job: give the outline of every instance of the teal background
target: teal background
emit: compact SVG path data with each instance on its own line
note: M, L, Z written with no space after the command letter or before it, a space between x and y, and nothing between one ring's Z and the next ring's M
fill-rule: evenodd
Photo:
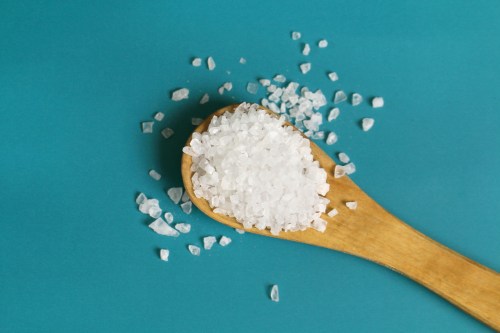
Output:
M37 1L1 0L0 11L0 332L487 332L491 330L416 283L396 273L366 261L334 251L246 234L241 235L207 218L197 210L187 217L167 199L163 189L181 184L179 167L180 151L191 129L191 116L205 117L217 108L239 100L259 101L245 91L246 82L280 73L312 88L321 88L330 100L335 89L385 97L386 107L373 111L366 103L355 109L344 103L340 119L324 128L336 130L341 140L333 147L320 144L331 154L345 150L359 168L353 179L383 206L419 230L476 261L499 271L500 141L498 126L500 119L500 3L496 1L257 1L236 3L231 1ZM160 236L147 229L148 218L137 211L134 199L138 190L156 198L181 221L192 222L193 232L177 239ZM324 37L331 42L326 50L311 49L312 72L305 76L299 73L300 43L290 40L291 30L302 31L302 41L314 43ZM187 243L200 243L201 236L229 235L234 242L193 258L186 249ZM153 135L142 135L139 122L151 119L156 110L166 112L166 119ZM213 55L218 65L215 71L190 66L191 57ZM191 89L191 99L176 104L169 99L170 90L185 86ZM359 118L372 115L377 121L368 134L359 130ZM280 285L281 303L268 300L268 287L275 282ZM219 97L215 90L226 80L236 85L231 93ZM163 140L158 131L166 125L177 131L172 140ZM158 248L169 247L172 256L168 264L158 260ZM160 182L153 181L146 172L153 167L164 175ZM211 93L212 102L200 108L198 101L204 91ZM326 70L337 70L340 82L328 82ZM247 58L247 65L238 64L240 56Z

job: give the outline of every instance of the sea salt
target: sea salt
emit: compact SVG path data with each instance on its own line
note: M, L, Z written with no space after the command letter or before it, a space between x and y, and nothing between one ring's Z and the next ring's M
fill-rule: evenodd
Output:
M381 97L374 97L372 100L372 107L375 108L380 108L384 106L384 99Z
M356 106L362 103L363 99L363 97L358 93L353 93L351 97L351 104L354 106Z
M146 200L147 200L147 198L145 194L143 193L139 193L139 194L136 198L136 204L140 205L141 204Z
M279 290L278 285L274 285L271 287L270 296L271 300L275 302L279 302Z
M195 126L196 126L200 125L203 121L203 119L199 118L191 118L191 124Z
M340 109L338 108L332 108L329 113L327 118L328 122L335 120L340 114Z
M247 62L247 60L245 58L241 57L239 61L241 65L242 64L246 64Z
M327 145L331 145L335 144L338 140L336 133L332 132L330 132L327 137L326 142Z
M155 180L158 181L161 179L161 174L160 174L156 171L152 169L152 170L149 171L149 176Z
M175 188L170 188L167 192L167 194L169 197L174 203L174 204L178 204L180 202L182 195L183 189L180 187L173 187Z
M336 165L334 169L334 176L335 178L339 178L343 177L346 173L344 167L340 165Z
M241 229L235 228L235 231L239 234L244 234L245 232L245 231Z
M181 233L185 233L183 234L189 233L191 229L191 225L186 223L178 223L175 225L175 229L179 231Z
M170 253L168 249L160 249L160 256L161 260L166 261L168 261L169 257L169 253Z
M329 79L334 82L335 80L336 82L339 78L337 73L335 72L329 72L328 75Z
M181 198L181 202L184 203L190 200L189 196L187 192L187 191L184 190L184 192Z
M258 84L257 84L253 82L248 82L247 85L246 90L251 94L256 94L258 92L258 88L259 88Z
M207 104L205 103L209 102L209 95L206 93L205 93L200 100L199 104Z
M296 31L292 32L292 35L291 33L292 40L297 40L301 38L301 33L299 32L294 32Z
M142 129L142 133L148 134L153 133L153 122L143 122L141 123Z
M192 66L197 67L201 66L202 60L203 59L196 57L198 58L194 58L192 61Z
M304 56L308 56L310 53L311 49L309 44L307 43L305 43L303 48L302 53Z
M186 201L188 202L183 203L180 205L183 212L187 214L191 214L192 210L192 202L190 201Z
M201 250L198 246L193 245L189 244L188 247L189 252L193 255L196 256L200 256Z
M216 65L215 61L214 61L213 57L209 56L211 57L208 57L207 62L208 69L211 71L215 69Z
M330 217L333 217L337 215L338 215L338 213L337 209L333 209L331 210L326 214Z
M219 244L224 247L231 243L232 240L228 237L224 236L222 236L219 241Z
M363 118L362 121L362 128L364 132L368 131L373 127L374 123L374 119L372 118Z
M174 217L172 213L168 212L165 212L164 217L166 222L170 224L174 221Z
M337 104L347 100L347 97L344 91L340 90L339 90L335 92L334 99L334 103Z
M280 83L284 83L286 81L286 77L283 75L279 74L277 75L272 79L275 81Z
M312 139L317 140L323 140L325 136L325 135L324 131L317 131L319 132L314 132L311 136Z
M161 132L162 136L166 139L170 138L174 133L174 131L170 128L164 128Z
M349 163L350 159L348 155L343 152L340 152L338 155L339 160L343 163Z
M310 71L311 67L311 63L303 63L300 65L300 69L302 73L302 74L306 74Z
M226 91L231 91L233 87L233 86L232 82L225 82L223 85L224 89L228 90Z
M343 166L343 168L346 174L348 175L352 174L356 172L356 168L354 163L351 162Z
M166 223L162 218L157 218L157 219L150 224L149 223L149 228L150 228L157 233L161 235L169 236L173 237L177 237L179 236L179 232Z
M271 83L271 81L267 79L260 79L259 82L262 86L266 87L270 85Z
M358 204L357 203L356 201L349 201L351 202L346 202L345 204L347 207L348 208L352 210L355 210L356 209Z
M321 48L326 48L328 45L328 41L324 39L320 40L318 43L318 47Z
M171 98L174 101L180 101L188 98L189 96L189 89L185 88L181 88L173 92Z
M208 236L203 238L203 245L205 250L210 250L215 243L217 242L216 237L212 236Z
M164 113L160 112L157 112L154 116L154 118L155 120L160 122L161 121L164 119Z

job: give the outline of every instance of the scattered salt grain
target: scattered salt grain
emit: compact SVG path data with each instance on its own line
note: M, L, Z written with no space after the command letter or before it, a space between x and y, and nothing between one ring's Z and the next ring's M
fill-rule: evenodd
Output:
M240 234L244 234L245 232L245 231L241 229L235 228L235 231Z
M341 151L338 155L339 160L343 163L349 163L350 159L348 155L342 152Z
M203 121L203 119L199 118L191 118L191 124L195 126L196 126L200 125Z
M150 228L157 233L161 235L176 237L180 236L179 235L179 232L166 223L162 218L158 218L150 224L149 223L149 228Z
M340 103L347 100L347 97L344 91L343 90L339 90L335 92L334 98L334 102L335 104Z
M362 103L363 99L363 97L358 93L353 93L351 97L351 104L354 106L356 106Z
M204 104L208 102L209 100L209 95L206 93L205 93L200 100L199 104Z
M260 79L259 82L262 86L266 87L270 85L271 83L272 82L268 79Z
M168 212L167 211L164 215L165 221L170 224L171 223L174 221L174 217L172 213Z
M175 229L184 234L189 233L191 229L191 225L186 223L178 223L175 225Z
M194 58L192 61L192 66L197 67L201 66L202 60L203 59L196 57L198 58Z
M213 57L208 57L207 62L208 69L211 71L215 69L216 65L214 60Z
M233 87L233 86L232 82L225 82L223 86L227 91L231 91Z
M167 192L167 194L169 197L174 203L174 204L178 204L180 202L182 195L183 189L180 187L173 187L175 188L170 188Z
M326 142L327 145L331 145L335 144L338 140L338 136L334 132L330 132L327 137Z
M279 292L278 285L274 285L271 287L270 296L271 300L275 302L279 302Z
M319 48L326 48L328 45L328 41L324 39L323 39L319 41L318 44Z
M201 250L198 246L193 245L189 244L188 247L189 252L193 255L196 256L200 256Z
M302 74L306 74L310 71L311 67L311 63L303 63L300 65L300 69L302 73Z
M291 33L292 40L297 40L301 38L301 33L299 32L294 32L296 31L292 32L292 35Z
M336 119L340 114L340 109L338 108L332 108L329 113L327 118L328 122L329 122Z
M183 203L180 205L183 212L187 214L191 214L192 210L192 202L190 201L186 201L188 202Z
M169 257L169 250L167 249L160 249L160 256L161 260L166 261L168 261Z
M324 220L320 218L316 218L313 222L312 224L312 228L320 232L324 232L326 230L327 222Z
M188 98L189 96L189 89L185 88L181 88L173 92L171 98L174 101L180 101Z
M247 60L245 58L241 57L239 61L241 65L242 64L246 64L247 62Z
M337 209L333 208L335 209L330 210L327 214L329 217L333 217L337 215L338 215L338 213Z
M208 237L204 237L203 240L204 249L209 251L216 242L216 237L212 236L206 236Z
M153 122L143 122L141 123L142 129L142 133L147 133L145 134L153 133Z
M344 169L346 174L348 175L352 174L356 172L356 168L354 163L351 162L343 166L343 170Z
M153 169L149 171L149 176L155 180L158 181L161 179L161 174L159 174L155 169L154 171Z
M189 201L189 197L188 193L184 190L184 192L181 198L181 202L185 203L185 202Z
M384 106L384 99L381 97L374 97L372 100L372 107L375 108L380 108Z
M282 83L286 82L286 77L283 75L280 74L276 75L273 79L274 81Z
M364 132L368 131L373 127L374 123L374 119L372 118L363 118L362 121L362 128Z
M357 207L357 202L355 201L350 201L352 202L347 202L345 203L348 208L352 210L355 210Z
M332 72L328 73L328 76L331 81L333 81L333 82L338 80L339 78L337 73L335 72Z
M253 82L248 82L247 85L246 90L251 94L256 94L258 92L258 88L259 88L258 84L257 84Z
M312 139L317 140L323 140L325 136L325 135L324 131L317 131L319 132L314 132L311 136Z
M160 122L161 121L164 119L164 113L160 112L157 112L154 116L154 118L155 120Z
M148 211L149 216L156 219L161 217L162 211L160 207L156 205L155 206L151 206Z
M334 176L335 178L339 178L343 177L346 173L344 167L340 165L336 165L334 171Z
M145 194L143 193L139 193L139 194L136 198L136 204L140 205L141 204L146 200L147 200L147 198Z
M219 244L224 247L231 243L232 240L228 237L224 236L222 236L219 241Z
M310 49L311 51L310 45L307 43L305 43L303 48L302 53L304 56L308 56L310 53Z
M164 128L161 132L162 136L166 139L170 138L174 133L174 131L170 128Z

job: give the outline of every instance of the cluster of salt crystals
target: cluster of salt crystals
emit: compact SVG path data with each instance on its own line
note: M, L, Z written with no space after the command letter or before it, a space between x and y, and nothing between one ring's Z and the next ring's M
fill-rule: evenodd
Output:
M245 228L270 229L271 233L277 234L281 231L293 231L304 230L310 227L323 231L327 224L320 217L325 211L329 200L324 197L330 188L326 180L327 174L313 158L309 142L290 126L284 126L285 117L275 118L255 104L242 103L232 112L227 112L221 116L212 118L207 131L203 133L194 133L189 146L183 148L183 152L192 156L192 180L195 197L206 199L215 213L235 217Z
M159 205L159 201L156 199L149 199L142 193L141 193L136 197L136 202L139 206L139 210L141 213L149 215L151 217L156 219L160 217L162 213L162 210Z
M233 86L232 82L225 82L218 90L219 94L222 95L224 94L224 91L231 91L233 87Z
M183 188L181 187L174 187L167 190L167 194L170 199L177 205L178 204L182 201L181 205L180 206L183 212L187 214L191 214L192 210L192 203L189 199L189 197L185 191L183 192Z

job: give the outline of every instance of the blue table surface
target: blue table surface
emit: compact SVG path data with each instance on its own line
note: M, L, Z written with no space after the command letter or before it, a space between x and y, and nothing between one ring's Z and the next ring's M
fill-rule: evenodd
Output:
M337 89L385 98L386 107L374 111L366 101L355 109L344 102L340 119L323 127L338 133L340 141L333 146L319 145L332 155L345 150L356 164L355 182L387 209L423 233L496 271L500 271L500 177L500 90L500 3L496 1L274 1L104 1L2 0L0 10L0 332L487 332L491 330L418 284L394 272L362 259L325 249L247 234L240 235L195 211L188 217L165 196L164 188L181 185L179 165L182 147L191 130L190 117L204 117L220 107L238 101L259 101L265 94L250 95L245 89L247 82L281 73L327 95L331 108L333 92ZM162 207L173 212L177 220L191 223L194 231L177 239L157 235L146 226L150 219L138 212L134 200L139 191L159 199ZM234 240L227 248L218 247L195 258L186 249L187 243L199 244L204 235L227 235ZM157 110L167 115L152 135L141 134L140 122L150 120ZM215 71L190 66L192 56L213 56L217 64ZM181 86L191 89L188 101L171 102L170 91ZM359 130L359 119L370 116L375 118L375 126L368 134ZM270 284L280 285L281 302L271 302L267 296ZM234 89L220 97L216 89L225 81L233 81ZM167 125L177 132L170 140L163 140L158 131ZM311 73L302 76L297 66L307 59L313 63ZM159 260L158 248L170 248L170 262ZM305 58L300 52L302 42L312 43L311 56ZM157 183L146 174L152 167L164 175ZM333 70L341 76L339 82L329 82L325 72ZM205 91L213 98L203 107L197 102ZM315 43L325 37L330 43L327 49L318 49ZM302 32L302 40L293 42L289 34L294 30ZM244 66L238 62L241 56L248 60Z

